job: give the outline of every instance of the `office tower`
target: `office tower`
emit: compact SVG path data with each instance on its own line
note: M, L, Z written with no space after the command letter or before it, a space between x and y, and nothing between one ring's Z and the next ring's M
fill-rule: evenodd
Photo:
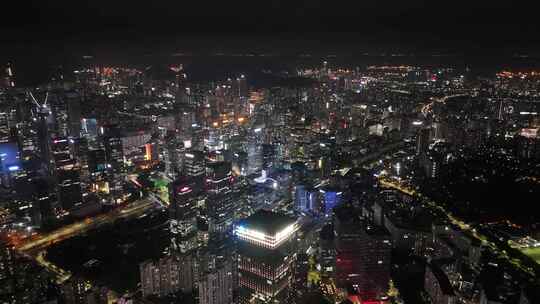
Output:
M73 91L68 91L70 92L66 92L64 97L67 109L67 133L69 137L77 138L81 136L81 97L77 92Z
M417 155L425 155L427 152L429 148L430 136L431 129L427 128L422 128L424 129L420 129L417 135L417 139L416 152Z
M58 171L56 175L57 179L58 198L59 202L63 209L67 211L71 210L76 207L80 207L82 205L83 201L81 189L80 182L79 170L75 169L69 170L62 170Z
M294 265L296 257L294 238L298 225L293 218L268 211L260 210L249 217L239 222L235 229L238 245L239 303L253 303L253 301L287 303L291 298L291 286L294 274Z
M36 216L34 222L38 225L42 226L46 226L56 221L58 216L61 214L61 208L58 202L55 189L48 179L40 178L32 180L32 198L34 211Z
M242 97L247 97L248 95L248 91L247 80L245 76L246 75L239 75L241 76L236 79L237 83L237 90L238 88L237 96Z
M81 136L89 138L93 138L98 136L98 129L97 120L94 118L82 118L81 121Z
M197 208L200 202L204 202L205 195L201 183L195 180L195 177L181 177L169 185L169 198L170 202L169 209L170 225L171 231L174 236L174 242L178 251L184 253L191 251L197 247Z
M54 163L54 167L55 171L62 170L69 170L75 165L75 161L72 157L70 147L70 143L68 139L64 137L58 137L53 139L50 145Z
M81 134L81 104L80 97L76 91L66 91L62 89L57 89L50 94L49 102L51 113L51 117L53 121L53 128L49 131L60 137L65 137L78 138Z
M123 148L120 130L114 126L109 126L104 128L103 137L103 141L105 149L105 154L107 162L107 177L111 203L115 204L121 202L122 198L122 192L124 180L123 171Z
M184 166L183 175L190 177L203 177L205 173L205 164L204 153L201 151L189 150L183 154L184 159Z
M60 205L65 211L69 211L74 207L82 205L82 196L80 182L80 169L72 156L70 139L59 137L52 140L51 149L54 161L54 176L56 181L57 191L57 195Z
M321 209L321 213L327 216L329 216L332 212L334 208L335 207L339 205L341 201L342 193L341 191L335 188L327 186L319 190L321 194L321 203L320 205Z
M269 144L263 144L262 147L262 169L267 171L273 167L275 163L275 149L273 145Z
M319 190L315 189L308 185L304 184L298 184L295 188L295 206L298 211L306 212L310 212L314 214L319 214L320 212L319 194Z
M15 79L11 63L9 62L5 65L4 72L4 86L7 88L11 88L15 87Z
M18 131L17 129L18 117L17 108L13 101L8 99L4 102L0 101L0 142L17 141L17 135Z
M176 80L176 90L177 88L175 100L176 98L176 103L180 104L184 104L187 103L186 82L187 75L186 74L179 71L175 76Z
M390 270L391 244L390 237L387 231L382 228L366 225L359 217L357 212L351 207L342 207L335 210L336 215L334 225L336 236L336 274L337 284L343 286L351 286L355 288L363 301L375 300L379 300L384 297L387 290L390 277Z
M238 203L236 194L233 190L233 178L231 172L231 165L227 162L214 162L207 164L205 185L206 189L206 214L209 226L208 230L209 234L208 245L201 253L202 258L200 262L199 298L201 303L209 303L222 304L231 303L233 296L233 291L236 287L236 266L235 268L236 256L232 237L232 228L235 217L235 208Z
M221 240L227 236L232 230L232 224L234 220L235 200L232 189L233 179L231 170L231 166L229 162L216 162L207 164L206 184L208 197L207 204L207 212L209 223L209 227L210 237Z
M90 174L88 160L89 148L89 144L87 138L82 137L80 138L74 139L73 147L74 151L74 157L77 163L77 165L80 169L80 174L81 188L83 192L86 192L90 184Z
M165 174L170 178L174 180L178 177L180 170L179 163L180 157L180 153L181 153L179 145L175 135L173 132L168 132L165 138L165 148L163 152L163 158L165 165Z
M106 153L104 149L89 149L88 152L88 170L92 178L105 173L107 168L107 162Z
M7 188L13 187L16 180L26 174L26 173L23 169L21 158L21 154L18 146L16 142L0 142L0 184Z
M264 142L264 126L260 125L249 132L247 140L248 166L248 175L258 172L263 169L263 156L262 145Z
M28 94L34 104L35 110L35 120L36 133L38 145L39 156L44 170L47 174L52 174L53 170L53 161L51 156L50 143L49 124L50 126L49 120L51 112L47 103L48 101L48 93L46 94L44 99L42 103L39 103L30 91Z

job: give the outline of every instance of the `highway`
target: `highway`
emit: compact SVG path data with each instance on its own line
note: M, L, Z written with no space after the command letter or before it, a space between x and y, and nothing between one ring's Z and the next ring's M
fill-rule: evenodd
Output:
M40 265L55 275L57 283L63 283L71 277L71 273L51 263L45 259L46 248L54 244L97 228L103 225L112 223L118 219L133 217L139 216L150 209L154 208L157 204L147 199L143 199L134 202L122 207L113 210L105 214L101 214L92 218L88 218L78 222L68 225L46 234L39 234L14 246L20 253L29 258L33 259Z
M154 206L154 202L144 199L132 203L123 207L115 209L105 214L101 214L92 218L88 218L78 222L68 225L46 234L39 234L16 247L20 251L26 252L43 249L53 244L97 228L102 225L112 223L117 219L140 215Z
M446 103L447 100L451 98L462 97L471 96L468 94L453 94L455 95L450 95L439 98L433 98L433 101L430 102L422 107L421 111L424 116L427 116L430 111L431 113L434 103L438 102L439 103Z

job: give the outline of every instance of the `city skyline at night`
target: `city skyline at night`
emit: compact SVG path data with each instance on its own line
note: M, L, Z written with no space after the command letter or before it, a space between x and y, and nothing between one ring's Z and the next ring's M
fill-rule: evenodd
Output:
M0 18L0 303L18 304L125 304L146 303L218 304L307 303L372 304L540 304L540 218L536 209L540 195L540 58L539 21L530 5L495 1L457 1L441 3L420 0L340 2L319 1L149 1L62 1L9 4Z

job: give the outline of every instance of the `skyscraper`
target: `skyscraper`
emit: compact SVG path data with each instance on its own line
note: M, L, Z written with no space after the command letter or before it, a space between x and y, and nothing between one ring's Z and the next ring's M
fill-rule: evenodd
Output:
M123 148L120 131L116 126L109 126L104 128L103 137L103 141L105 149L105 154L107 162L107 172L110 195L110 199L113 204L121 202L123 183Z
M233 178L231 170L231 164L228 162L216 162L207 164L206 184L208 196L207 205L207 212L208 216L210 237L216 239L224 239L232 230L232 224L234 220L235 201L232 189Z
M209 228L209 234L208 247L203 250L200 264L201 274L199 284L199 295L200 303L217 304L222 304L231 303L233 298L233 291L236 287L236 268L235 264L236 260L236 255L232 238L232 228L235 217L235 206L237 202L233 188L233 180L230 163L226 162L215 162L207 164L205 185L206 189L206 212Z
M191 251L197 247L197 207L200 201L204 201L204 193L200 183L195 180L197 178L181 177L169 185L169 193L170 203L169 207L171 232L175 235L175 243L179 252L184 253Z
M12 67L10 62L9 62L5 65L4 74L4 86L10 88L16 87L15 86L15 79Z
M381 228L367 225L359 219L358 215L352 207L340 207L335 210L336 216L334 224L335 232L337 236L336 245L336 277L338 285L345 286L349 285L355 288L363 300L376 300L380 299L384 296L387 289L390 277L390 265L391 245L390 236L387 231Z
M214 267L203 273L198 285L199 293L199 304L228 304L233 303L233 264L229 262L224 263L218 262Z
M179 256L175 254L161 258L157 261L148 260L140 264L139 267L142 293L144 297L151 295L165 296L178 291L186 292L191 292L193 287L193 260L191 255Z
M298 226L295 220L287 216L268 211L261 210L239 222L235 229L235 234L238 240L238 261L239 293L239 303L250 303L254 300L258 300L264 303L274 302L287 303L290 298L291 288L294 272L294 265L296 256L294 242L294 236Z
M203 177L205 173L205 161L203 151L198 151L190 150L184 153L184 166L183 175L190 177Z
M416 154L419 155L424 155L427 153L429 146L431 129L427 128L424 128L419 130L417 137L417 141Z
M75 207L81 206L83 201L82 196L80 181L80 168L72 164L69 168L56 168L55 172L55 176L57 184L58 199L61 206L64 210L68 211Z

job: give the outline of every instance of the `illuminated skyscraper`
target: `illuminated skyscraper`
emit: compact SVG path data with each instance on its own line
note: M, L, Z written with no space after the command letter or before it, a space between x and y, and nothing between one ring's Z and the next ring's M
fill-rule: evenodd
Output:
M180 157L181 151L178 142L174 133L170 132L165 137L166 144L165 142L165 148L163 152L165 167L165 174L170 178L174 180L178 175L180 171Z
M121 200L123 185L123 152L123 148L120 131L119 129L113 126L109 126L104 130L103 137L103 141L105 149L105 153L107 164L108 185L112 203L119 203Z
M238 240L238 261L239 293L239 303L253 303L253 301L259 301L263 303L269 303L273 302L286 303L291 299L291 286L294 274L294 264L296 258L294 236L298 226L297 222L292 218L269 211L261 210L239 222L235 229L235 234Z
M219 239L223 238L232 231L232 224L234 220L234 210L235 204L234 195L232 187L233 179L230 162L215 162L207 165L206 185L208 194L207 207L207 211L209 219L209 230L211 235Z
M36 116L34 120L37 131L37 139L38 145L39 155L43 168L48 174L52 174L53 170L53 161L51 155L51 150L50 146L51 142L49 130L49 121L51 112L49 108L48 101L48 93L46 93L45 97L43 102L39 103L31 92L28 92L28 96L34 105L34 109Z
M4 86L12 88L15 87L15 79L12 67L10 62L8 62L5 67L4 72Z
M195 181L195 178L185 178L181 177L169 185L169 197L170 203L169 207L171 232L175 235L175 243L178 250L182 253L189 252L197 247L197 207L200 201L204 202L204 193L200 182Z
M82 197L80 181L80 169L73 155L72 150L74 142L62 137L52 139L51 148L54 161L54 176L56 180L58 200L62 208L67 211L82 204Z
M183 154L184 166L183 175L190 177L200 177L204 176L205 172L205 161L203 152L199 151L189 150Z
M206 211L209 227L209 235L208 246L201 255L203 257L201 261L201 274L199 284L199 295L200 303L217 304L222 304L231 303L233 298L233 291L236 286L235 274L236 269L235 264L236 261L232 237L232 228L235 217L235 205L238 203L233 190L233 178L231 172L231 165L227 162L215 162L206 164L206 177L205 184L207 197L206 198Z

